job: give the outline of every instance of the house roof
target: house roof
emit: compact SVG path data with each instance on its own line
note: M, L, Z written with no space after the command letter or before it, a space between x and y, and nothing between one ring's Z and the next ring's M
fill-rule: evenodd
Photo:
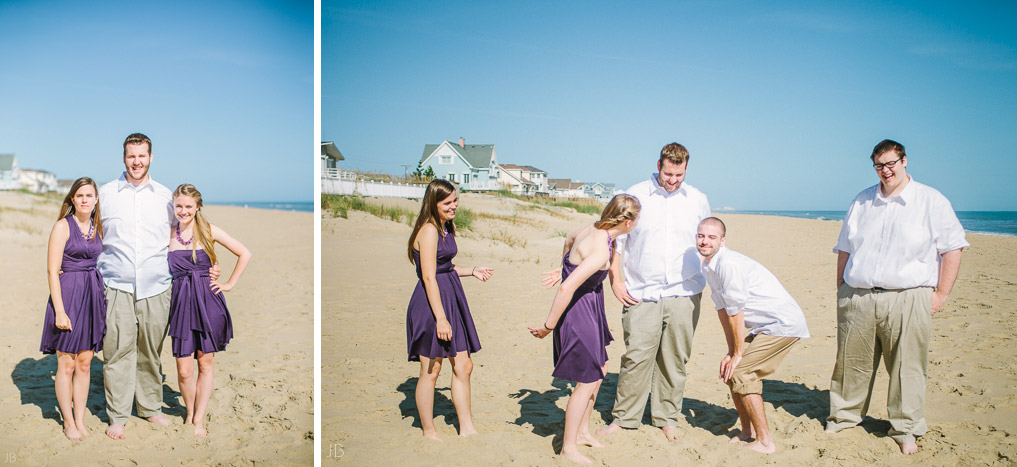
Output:
M538 185L531 181L526 177L521 175L517 177L511 173L506 170L506 165L499 165L498 169L503 172L510 177L514 179L519 180L522 184L527 185ZM509 165L508 164L509 168L517 167L519 166L513 166Z
M522 166L511 164L498 164L506 169L521 170L522 172L539 173L547 173L532 166Z
M548 178L548 186L553 187L558 190L574 189L581 188L586 184L578 181L573 181L570 179L552 179Z
M13 170L14 162L16 158L14 154L0 154L0 170L8 171L9 170Z
M337 147L332 141L321 142L321 154L332 159L337 160L344 160L343 156Z
M473 168L485 168L489 167L494 154L494 144L485 145L467 144L462 148L456 143L445 141L440 144L426 144L422 156L418 165L423 163L441 144L447 143L455 151Z
M526 169L531 172L542 173L547 173L544 171L539 169L532 166L521 166L525 169Z

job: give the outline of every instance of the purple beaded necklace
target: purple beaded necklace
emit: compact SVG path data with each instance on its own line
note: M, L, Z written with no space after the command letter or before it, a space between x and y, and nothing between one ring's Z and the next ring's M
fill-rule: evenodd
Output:
M194 238L193 232L191 239L190 239L185 242L182 238L180 234L180 227L179 222L176 227L176 238L179 243L184 246L188 246L189 245L193 242Z
M82 234L83 239L87 240L91 240L93 236L95 229L94 222L94 218L90 217L89 220L89 227L88 232L87 234L83 233ZM79 226L79 233L80 231L81 230Z

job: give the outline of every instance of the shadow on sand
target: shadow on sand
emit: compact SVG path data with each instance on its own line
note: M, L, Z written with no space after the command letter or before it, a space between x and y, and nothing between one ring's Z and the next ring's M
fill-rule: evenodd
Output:
M398 405L403 419L413 417L412 427L422 428L420 421L420 416L416 406L415 393L418 377L411 377L399 385L397 390L404 394L404 400ZM451 387L436 387L435 390L433 408L433 415L435 419L443 417L446 425L454 426L458 426L458 419L451 398Z
M44 419L52 420L62 426L63 422L56 396L54 386L57 367L57 356L52 354L37 359L25 358L16 364L11 374L12 382L18 387L21 397L21 404L31 404L39 407ZM99 358L93 357L90 368L90 382L86 405L90 412L108 424L105 406L105 398L102 381L103 364Z

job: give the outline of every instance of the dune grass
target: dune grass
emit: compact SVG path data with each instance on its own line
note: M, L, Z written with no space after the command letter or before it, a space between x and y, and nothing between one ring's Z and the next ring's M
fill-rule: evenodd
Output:
M349 211L360 211L368 213L380 218L412 226L418 213L405 208L397 206L390 206L368 200L360 196L322 194L321 204L323 212L330 212L333 217L348 218ZM456 210L456 216L454 220L455 226L459 229L471 230L473 222L477 215L468 209L460 208Z

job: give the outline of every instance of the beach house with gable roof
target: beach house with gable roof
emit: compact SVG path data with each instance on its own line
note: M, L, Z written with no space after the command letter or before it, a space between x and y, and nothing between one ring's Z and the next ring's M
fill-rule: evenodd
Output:
M16 154L0 154L0 190L15 190L21 188L20 179L21 175L21 171L18 165Z
M466 144L464 137L459 139L457 143L453 143L446 140L439 144L426 144L418 166L424 172L429 166L437 178L441 178L454 182L463 190L497 190L502 188L498 181L498 167L496 151L493 144Z
M511 164L501 164L499 167L499 182L514 193L530 196L537 194L548 194L548 180L546 172L531 166L522 166Z

